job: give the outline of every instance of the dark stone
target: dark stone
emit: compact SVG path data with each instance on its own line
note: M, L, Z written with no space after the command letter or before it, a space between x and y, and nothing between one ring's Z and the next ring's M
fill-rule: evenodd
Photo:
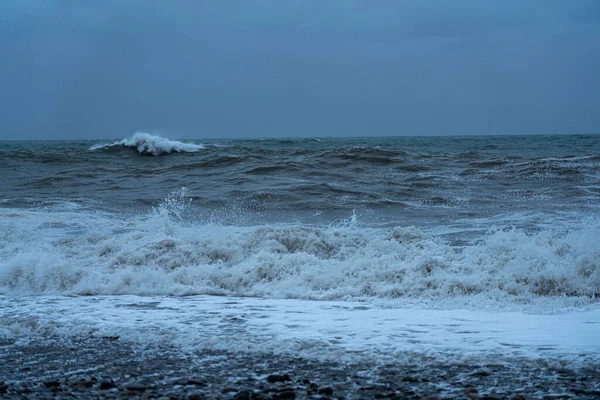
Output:
M202 400L206 398L203 395L199 394L191 394L190 396L189 394L188 400Z
M51 380L53 381L47 381L43 383L44 386L50 388L55 388L60 387L60 382L55 380Z
M406 382L415 383L419 381L418 378L417 378L410 376L406 376L401 380L404 382Z
M320 387L318 385L314 383L310 383L309 386L310 389L312 390L316 390Z
M225 394L230 393L234 393L238 392L238 389L233 387L227 387L223 389L222 389L221 393Z
M280 400L287 399L295 399L296 397L296 395L294 391L292 390L283 390L273 395L272 399L282 399Z
M76 385L82 387L92 387L94 384L94 382L92 381L81 380L77 382Z
M21 370L20 371L24 372L29 371L32 369L29 367L23 367L19 369Z
M238 392L234 397L235 400L251 400L253 399L252 392L251 392L247 390L243 390L243 391Z
M132 383L125 385L125 389L131 391L138 392L145 391L146 389L145 385L144 385L137 383Z
M102 381L100 384L99 389L104 390L112 389L117 387L113 382L109 381Z
M190 378L184 383L188 385L204 386L207 384L203 381L199 379L195 378Z
M467 386L469 387L466 387L467 396L472 400L477 400L478 398L478 390L471 386Z
M8 389L8 386L4 384L0 384L0 393L7 393Z
M379 389L375 386L364 386L359 388L359 391L369 391L375 390Z
M485 377L490 376L490 373L486 371L482 370L481 371L477 371L472 373L471 376L476 377Z
M333 395L334 390L330 387L325 387L318 390L318 394L330 396Z
M287 382L292 380L288 374L279 375L275 374L267 376L267 381L271 383L283 382Z

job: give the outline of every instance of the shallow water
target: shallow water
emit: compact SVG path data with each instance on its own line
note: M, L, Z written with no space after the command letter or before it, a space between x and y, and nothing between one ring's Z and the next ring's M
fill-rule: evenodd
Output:
M144 297L123 295L95 297L44 297L1 298L4 324L0 329L0 335L36 337L112 337L142 346L171 345L184 352L210 350L259 353L275 353L322 360L408 363L423 362L447 363L452 362L472 363L495 358L498 364L511 358L532 360L548 358L578 365L600 362L600 309L573 312L566 314L535 315L518 312L495 312L456 310L431 310L415 308L387 308L366 303L330 301L274 300L213 296L171 297Z

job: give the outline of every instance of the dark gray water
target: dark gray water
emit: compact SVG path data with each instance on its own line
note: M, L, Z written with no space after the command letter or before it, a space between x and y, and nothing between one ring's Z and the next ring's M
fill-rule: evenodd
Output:
M487 218L500 214L573 212L578 213L595 210L600 202L600 136L413 137L377 138L255 140L206 140L193 142L204 145L188 149L183 143L137 133L133 138L111 145L110 141L2 142L0 153L0 167L3 171L0 195L4 207L37 207L67 200L91 207L116 211L145 211L163 201L169 193L185 188L195 213L202 218L215 218L225 223L252 225L260 221L321 223L358 214L363 223L375 226L400 223L422 225L448 223L455 220Z
M85 142L3 142L0 153L0 293L151 294L215 294L316 299L406 298L446 305L453 301L478 305L488 302L494 307L571 307L595 302L600 295L600 136L458 137L175 141L138 132L129 139Z

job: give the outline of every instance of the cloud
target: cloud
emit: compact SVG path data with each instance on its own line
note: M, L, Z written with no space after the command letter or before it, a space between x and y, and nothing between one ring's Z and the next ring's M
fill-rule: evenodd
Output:
M0 105L6 112L0 122L0 135L40 137L125 136L138 129L173 131L190 136L278 135L444 133L537 133L598 130L600 117L589 106L600 103L600 84L596 78L600 57L598 7L596 1L508 0L501 2L474 0L434 1L369 0L219 1L83 0L0 2L0 53L7 62L0 64Z

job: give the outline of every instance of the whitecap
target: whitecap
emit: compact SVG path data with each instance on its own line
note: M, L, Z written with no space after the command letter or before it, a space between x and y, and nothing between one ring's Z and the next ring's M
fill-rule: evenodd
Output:
M175 152L179 153L196 152L204 149L204 145L200 144L188 143L168 139L163 137L142 132L137 132L130 138L108 144L97 144L90 147L89 151L106 150L117 147L123 147L134 148L141 154L158 156Z

